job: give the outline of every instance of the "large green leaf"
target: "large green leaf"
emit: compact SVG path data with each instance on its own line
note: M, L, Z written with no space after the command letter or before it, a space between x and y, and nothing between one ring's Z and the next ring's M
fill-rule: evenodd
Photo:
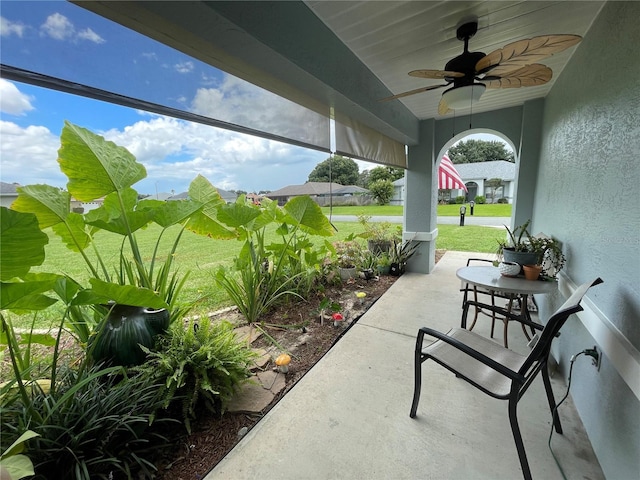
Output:
M137 192L131 188L126 188L119 193L115 192L106 196L102 206L89 212L85 216L85 222L89 225L108 231L122 235L128 235L147 225L151 220L153 213L149 210L137 210Z
M119 304L155 308L169 308L165 301L150 289L128 285L121 285L105 282L94 278L89 280L92 286L92 292L96 294L107 298Z
M199 174L191 183L188 190L189 198L192 200L205 205L222 205L226 203L221 197L217 190L206 178Z
M57 301L41 293L51 289L54 282L41 282L35 281L33 282L4 282L0 283L0 310L17 310L21 311L40 310L45 309Z
M230 239L237 238L237 234L231 231L218 222L213 218L205 214L204 209L191 216L186 228L195 233L217 239Z
M48 185L29 185L22 187L18 187L18 197L12 205L12 209L22 212L35 214L42 229L52 226L64 221L70 212L70 193Z
M294 225L298 225L306 231L318 235L325 236L329 236L333 235L331 224L318 205L308 196L301 196L293 198L287 202L284 208Z
M36 216L30 213L24 213L10 210L5 207L0 207L0 279L5 280L26 275L32 266L41 265L46 257L44 247L48 242L48 236L40 230Z
M151 213L153 221L164 228L166 228L184 221L202 208L203 204L189 200L164 201L152 200L143 200L138 204L138 209L148 211Z
M260 209L238 202L221 206L218 211L218 220L227 225L234 228L244 227L252 231L251 224L260 214Z
M135 158L127 149L105 139L85 129L66 121L61 136L61 144L58 161L62 172L68 177L69 181L67 187L70 193L76 198L83 201L91 201L105 196L115 191L121 191L131 186L140 180L146 177L146 170L142 164L136 162Z
M91 244L92 239L86 230L86 225L82 215L71 212L67 217L64 223L60 223L53 226L52 229L61 239L66 246L71 250L77 252L86 248Z

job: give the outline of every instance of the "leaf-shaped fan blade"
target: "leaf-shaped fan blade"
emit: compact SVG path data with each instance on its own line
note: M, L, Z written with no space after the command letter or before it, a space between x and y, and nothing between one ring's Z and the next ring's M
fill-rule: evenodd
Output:
M557 35L550 35L540 36L529 39L525 39L513 42L500 49L493 51L478 61L475 68L477 73L483 73L499 65L507 63L514 65L523 66L537 62L554 54L562 51L580 42L582 37L576 35L561 34Z
M439 85L424 87L405 92L392 96L384 98L379 100L380 102L384 102L404 97L427 91L436 89L448 86L450 84L443 84Z
M464 77L464 73L457 72L453 71L435 70L428 70L423 69L419 70L415 70L408 73L410 76L422 78L433 79L443 79L447 77L456 78L460 78Z
M492 71L490 77L492 80L482 82L489 88L517 88L543 85L549 81L552 77L552 70L547 66L540 64L532 64L524 67L515 69L510 68L506 65L501 65ZM492 79L497 76L501 78ZM502 72L503 68L507 71Z
M438 106L438 111L439 115L444 115L452 111L447 104L444 99L445 98L441 98L441 99Z

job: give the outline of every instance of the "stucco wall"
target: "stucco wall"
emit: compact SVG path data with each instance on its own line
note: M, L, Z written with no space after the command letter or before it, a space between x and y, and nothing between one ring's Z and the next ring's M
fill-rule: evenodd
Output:
M637 22L640 17L640 2L608 2L545 100L540 161L534 199L533 230L551 234L564 242L567 259L565 271L570 281L579 284L596 276L602 277L605 283L592 289L588 295L603 317L605 327L609 321L614 326L606 331L618 330L632 346L632 357L640 347L640 207L638 197L640 177L640 33ZM572 395L606 477L613 479L640 479L640 401L605 354L599 373L588 360L578 359L574 368ZM572 319L566 326L553 352L567 375L570 355L603 342L605 335L595 339L579 320ZM546 317L562 298L542 299L541 314Z

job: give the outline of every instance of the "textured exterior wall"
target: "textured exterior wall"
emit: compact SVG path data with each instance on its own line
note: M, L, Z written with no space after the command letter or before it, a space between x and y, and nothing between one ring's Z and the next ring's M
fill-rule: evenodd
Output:
M636 349L640 349L640 96L640 30L636 21L640 16L640 2L608 2L545 100L541 151L533 215L533 232L542 231L562 240L567 258L565 272L573 283L578 284L600 275L606 282L589 292L588 296L602 313ZM572 395L606 476L613 479L640 478L640 402L605 357L599 372L584 360L577 361L574 370ZM578 320L571 320L564 329L554 352L566 375L570 355L597 344ZM557 306L561 299L542 299L541 312L544 318Z

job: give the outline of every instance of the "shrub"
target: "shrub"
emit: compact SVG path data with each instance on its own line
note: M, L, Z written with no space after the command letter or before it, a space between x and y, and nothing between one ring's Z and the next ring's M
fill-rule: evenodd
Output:
M499 198L497 201L498 204L508 204L508 199L506 198Z
M224 405L232 396L240 383L250 376L249 366L256 355L246 343L239 342L233 329L233 325L228 322L220 322L212 323L207 316L199 321L190 321L187 326L176 324L171 327L169 335L160 337L156 351L148 351L148 360L143 366L135 368L162 385L163 407L168 407L174 399L180 399L182 403L182 415L187 431L191 432L191 419L196 418L196 406L200 400L211 411L220 412L224 410Z
M3 434L2 441L3 446L8 445L29 428L41 436L29 440L29 456L35 466L36 478L60 478L82 480L101 478L117 478L123 475L130 478L139 473L150 479L156 469L149 459L156 455L158 448L169 445L168 439L159 434L159 427L171 419L154 420L156 411L163 405L159 385L153 383L151 378L142 376L126 377L123 370L119 370L119 375L107 375L105 370L94 369L79 370L65 369L60 376L57 389L46 393L41 389L32 391L31 405L40 415L31 415L19 397L3 397L1 413Z
M378 204L381 205L387 205L393 196L394 190L393 183L389 180L379 180L371 183L368 188Z
M486 203L486 199L485 196L476 196L475 199L475 203L478 204L484 204Z
M465 196L460 195L455 198L455 203L458 204L463 204L465 201Z

